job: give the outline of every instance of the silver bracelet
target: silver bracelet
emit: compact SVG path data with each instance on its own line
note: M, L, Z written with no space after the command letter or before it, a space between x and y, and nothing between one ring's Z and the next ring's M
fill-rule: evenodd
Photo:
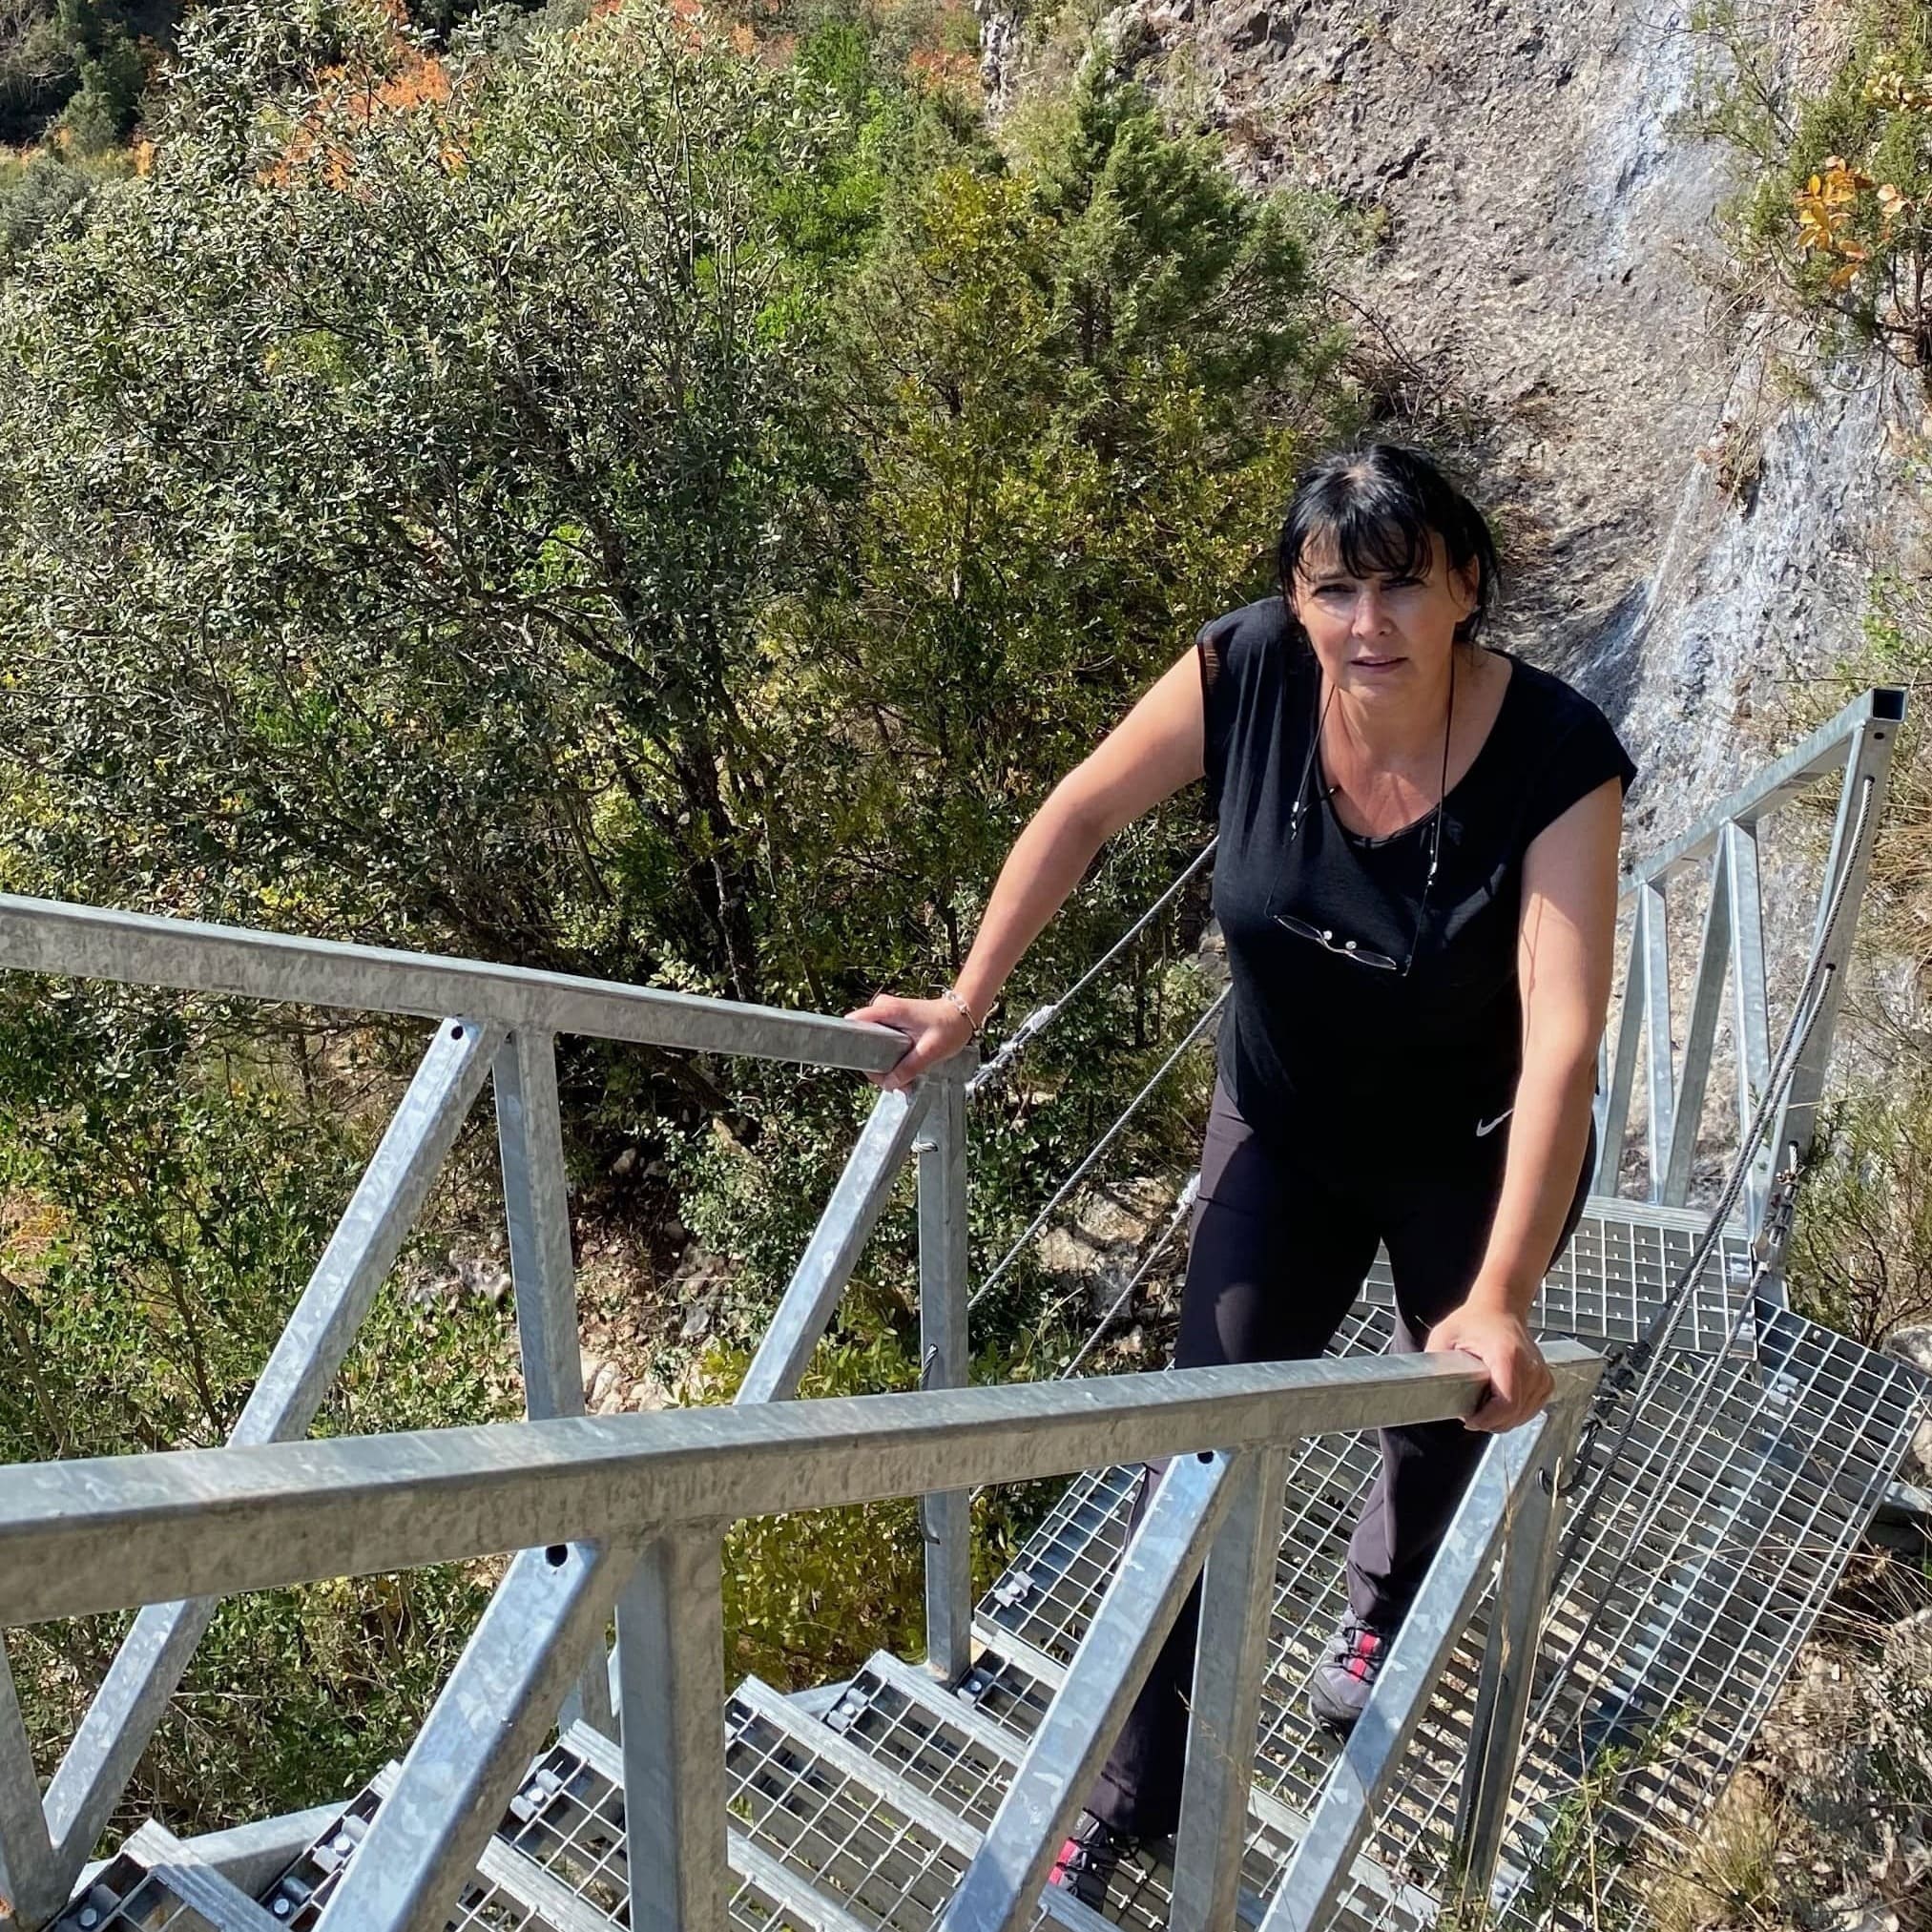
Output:
M974 1017L969 1007L956 990L949 987L943 990L938 996L952 1003L968 1021L970 1030L969 1038L977 1039L980 1029L980 1023Z

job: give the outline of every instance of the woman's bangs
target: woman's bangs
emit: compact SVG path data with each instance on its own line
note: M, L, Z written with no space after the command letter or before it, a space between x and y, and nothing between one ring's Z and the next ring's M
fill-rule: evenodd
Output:
M1302 547L1302 556L1325 539L1344 571L1352 577L1361 578L1373 574L1427 576L1432 563L1431 531L1415 508L1406 503L1347 504L1330 520L1311 530Z

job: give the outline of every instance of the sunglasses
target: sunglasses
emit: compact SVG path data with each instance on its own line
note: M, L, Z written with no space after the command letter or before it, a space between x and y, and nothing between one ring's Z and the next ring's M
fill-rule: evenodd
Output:
M1408 977L1418 950L1429 896L1439 865L1443 806L1446 784L1448 731L1445 723L1443 783L1432 816L1429 859L1423 888L1418 903L1415 928L1406 956L1400 961L1351 939L1339 940L1333 929L1317 926L1293 915L1277 913L1272 916L1286 930L1316 943L1336 955L1374 969L1394 971L1400 979ZM1326 713L1326 703L1318 723L1291 811L1290 834L1283 849L1284 859L1299 832L1306 804L1305 795ZM1453 709L1453 665L1451 661L1450 717ZM1333 785L1320 795L1324 799L1332 795Z

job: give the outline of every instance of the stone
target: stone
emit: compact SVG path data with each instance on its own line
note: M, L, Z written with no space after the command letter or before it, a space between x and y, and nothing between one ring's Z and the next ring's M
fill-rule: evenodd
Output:
M1091 1188L1082 1196L1071 1220L1051 1228L1036 1239L1034 1252L1046 1269L1070 1288L1085 1279L1093 1314L1103 1316L1113 1306L1171 1213L1176 1196L1170 1184L1153 1177L1137 1177Z
M1900 1327L1886 1338L1881 1345L1883 1350L1932 1376L1932 1323Z
M452 1257L457 1283L463 1293L480 1296L494 1305L499 1305L511 1287L510 1271L488 1257Z

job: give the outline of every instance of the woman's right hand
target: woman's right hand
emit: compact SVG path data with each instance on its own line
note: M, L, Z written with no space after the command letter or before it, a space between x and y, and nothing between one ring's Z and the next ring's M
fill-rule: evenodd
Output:
M862 1008L846 1013L846 1019L883 1025L904 1034L911 1042L910 1048L888 1070L867 1071L865 1078L885 1091L901 1091L908 1086L931 1066L948 1058L966 1045L972 1032L966 1017L949 1000L911 1000L882 993Z

